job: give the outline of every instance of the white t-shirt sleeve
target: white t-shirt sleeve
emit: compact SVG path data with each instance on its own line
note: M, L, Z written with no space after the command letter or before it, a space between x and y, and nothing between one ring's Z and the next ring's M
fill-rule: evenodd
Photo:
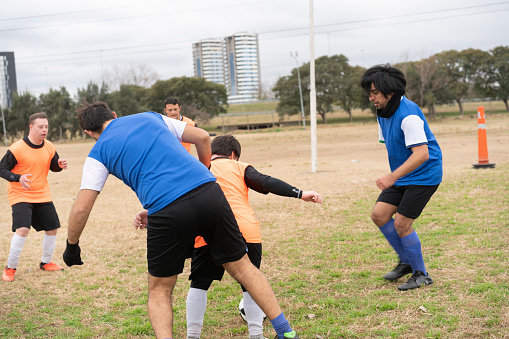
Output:
M380 124L378 123L379 138L379 142L384 143L385 141L385 139L384 139L382 130Z
M102 163L95 159L87 156L83 169L82 180L80 189L88 189L100 192L104 186L104 185L109 174L108 170Z
M182 135L187 124L186 122L185 122L170 118L166 116L162 116L164 121L168 127L171 133L175 135L177 137L179 141L182 141Z
M409 148L420 145L427 144L428 142L424 129L424 122L419 116L415 115L410 115L402 120L401 127L405 136L405 143L407 148Z

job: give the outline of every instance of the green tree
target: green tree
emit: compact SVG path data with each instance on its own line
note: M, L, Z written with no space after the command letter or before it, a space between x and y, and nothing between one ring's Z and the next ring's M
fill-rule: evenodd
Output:
M149 110L145 102L149 94L149 89L140 86L134 85L121 85L119 91L114 92L110 93L108 103L110 108L119 116L123 116L146 111Z
M505 46L498 46L491 50L490 51L491 56L488 60L487 73L487 82L486 86L488 90L488 93L504 102L506 109L509 113L509 106L508 102L509 98L509 47Z
M323 56L315 60L316 71L315 73L316 107L317 112L322 118L322 122L327 124L327 118L326 114L332 110L333 103L343 101L348 113L354 105L346 98L357 90L352 87L358 87L358 78L354 80L350 78L356 74L348 64L348 59L342 55L334 55L332 56ZM277 82L273 89L275 95L280 101L276 109L280 116L300 113L300 99L297 74L297 69L295 68L290 76L280 78ZM299 68L301 76L305 111L309 112L310 70L310 66L308 62Z
M49 129L48 138L55 138L56 135L61 139L67 138L67 132L70 133L69 137L72 138L71 128L73 123L73 118L75 121L75 113L74 115L75 104L71 98L69 93L63 85L59 90L52 89L46 94L41 94L39 99L42 110L45 111L49 119Z
M365 70L363 67L357 66L353 67L349 65L346 69L343 79L339 84L339 87L337 93L337 97L334 102L339 105L342 109L346 111L349 116L351 122L353 122L352 110L357 107L362 109L369 108L370 104L369 100L365 94L364 90L359 86L359 80Z
M226 88L222 85L213 83L208 81L203 78L182 76L184 77L173 78L166 80L159 80L151 86L147 102L148 108L153 111L162 112L164 100L168 97L175 97L179 98L182 108L182 114L191 118L205 121L214 116L220 113L226 113L227 99Z
M89 81L86 88L77 88L76 102L79 103L84 99L90 102L97 100L103 101L107 102L109 98L109 90L107 85L103 82L100 86L92 81Z
M28 126L29 117L33 114L41 111L41 109L37 102L37 98L27 91L14 94L11 108L3 113L5 114L7 135L15 137L22 133L23 137L28 136L29 129Z

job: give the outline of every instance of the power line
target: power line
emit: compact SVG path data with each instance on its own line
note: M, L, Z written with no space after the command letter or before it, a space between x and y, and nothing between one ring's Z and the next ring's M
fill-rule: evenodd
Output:
M33 26L16 28L0 29L0 32L6 32L15 31L36 29L56 27L76 25L85 24L105 22L120 21L125 20L145 18L158 16L173 15L181 13L211 10L238 7L243 7L252 5L256 5L262 3L273 2L276 0L262 0L264 1L259 1L247 3L237 3L232 5L228 5L212 7L207 7L195 9L183 10L175 10L150 14L111 18L77 22L59 23L48 25ZM72 14L94 11L100 11L101 9L95 10L87 10L72 12L68 12L67 14L74 13ZM55 14L41 15L44 16L49 16L64 15L67 13L59 13ZM30 18L29 17L22 18L2 19L0 21ZM120 7L113 7L107 9L115 9Z
M17 60L28 59L36 59L39 61L18 62L18 64L28 64L38 62L70 61L75 60L96 58L98 55L92 55L76 58L59 58L56 60L44 60L44 58L71 55L87 54L105 52L161 46L184 44L190 44L197 40L185 40L178 41L141 45L128 46L112 48L82 51L23 57L18 57ZM331 24L317 25L314 28L321 28L333 26L363 23L384 20L406 18L413 16L433 14L476 8L509 3L509 1L491 4L486 4L473 6L461 7L454 9L448 9L401 15L379 18L372 18ZM431 18L415 19L399 22L374 25L352 28L347 28L318 32L318 34L323 34L332 33L340 31L348 31L362 29L419 22L432 21L442 19L448 19L458 17L477 15L509 10L509 8L504 9L490 10L481 12L467 13L444 16L437 18ZM267 35L275 33L279 33L303 30L308 30L308 27L294 28L266 31L257 34L262 35ZM307 31L302 33L286 34L275 37L264 37L268 40L306 35L309 33ZM130 55L144 53L151 53L155 51L143 51L125 52L120 55ZM110 57L119 55L120 54L107 54L103 57ZM173 49L183 49L189 47L171 48ZM165 51L171 49L167 48L159 51Z

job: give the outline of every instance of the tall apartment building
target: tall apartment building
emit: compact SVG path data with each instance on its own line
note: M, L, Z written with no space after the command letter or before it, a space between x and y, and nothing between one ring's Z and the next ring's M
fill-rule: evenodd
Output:
M212 82L224 85L227 91L229 103L236 103L257 100L259 96L261 84L260 77L260 65L259 58L258 37L256 33L252 33L242 32L220 39L206 39L194 44L193 45L194 73L196 77L202 77Z
M15 65L14 52L0 52L0 106L4 108L11 108L12 104L13 95L17 92L17 85Z

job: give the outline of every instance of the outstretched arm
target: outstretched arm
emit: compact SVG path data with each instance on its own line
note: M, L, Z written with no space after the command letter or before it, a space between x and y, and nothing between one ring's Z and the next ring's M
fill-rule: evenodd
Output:
M304 201L309 202L321 203L322 199L320 194L313 191L303 191L279 179L268 176L259 172L251 166L248 166L245 171L245 182L248 187L260 193L265 194L272 193L277 195L298 198Z

